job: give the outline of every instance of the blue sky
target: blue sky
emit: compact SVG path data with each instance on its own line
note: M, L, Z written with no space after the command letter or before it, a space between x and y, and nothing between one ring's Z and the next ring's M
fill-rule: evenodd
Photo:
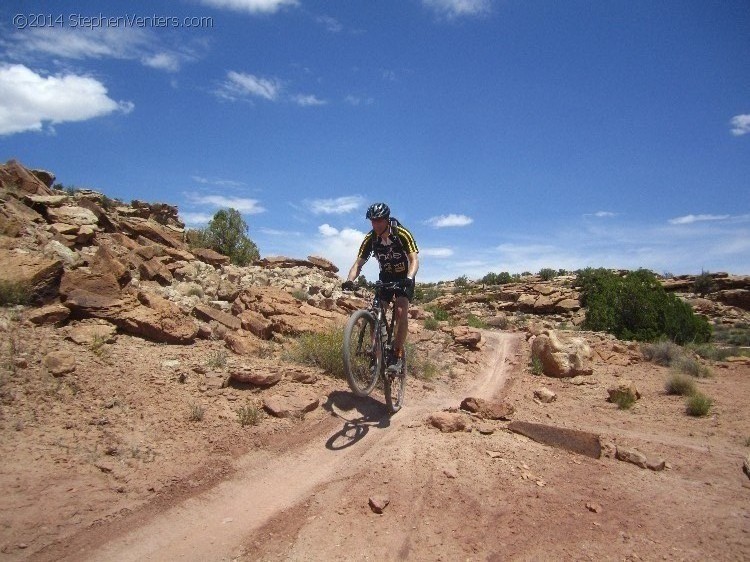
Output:
M489 272L535 272L544 267L572 269L584 267L649 268L659 273L700 273L701 269L750 275L750 4L745 0L701 1L359 0L159 0L121 3L7 0L0 5L0 158L54 171L63 185L93 188L126 201L136 199L177 205L186 224L202 226L221 207L241 210L262 255L325 256L346 272L368 227L364 214L369 203L385 200L420 245L420 281L481 277ZM363 270L369 279L377 276L372 262Z

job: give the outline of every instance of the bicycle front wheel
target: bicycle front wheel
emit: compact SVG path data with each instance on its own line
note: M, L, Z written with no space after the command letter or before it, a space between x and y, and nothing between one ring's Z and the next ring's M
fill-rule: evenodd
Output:
M350 316L344 331L343 353L344 367L349 385L354 394L361 397L368 396L377 383L382 361L381 354L377 352L377 343L375 335L375 318L368 310L357 310Z
M384 390L386 405L391 414L398 412L401 408L403 404L406 386L407 364L406 355L403 356L403 368L401 374L392 374L387 372L384 377Z

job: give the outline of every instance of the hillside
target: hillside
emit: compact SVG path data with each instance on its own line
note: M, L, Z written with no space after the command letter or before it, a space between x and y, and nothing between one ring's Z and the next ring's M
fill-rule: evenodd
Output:
M336 267L323 257L266 257L247 267L230 266L227 256L187 246L176 207L142 202L120 203L94 191L60 192L51 188L55 176L10 162L0 168L0 282L5 290L23 290L27 304L0 308L3 370L0 374L0 484L7 494L0 508L0 550L4 559L237 559L242 560L459 559L741 559L750 557L750 479L742 472L750 451L750 362L740 355L708 360L689 355L712 374L694 381L715 402L707 417L686 416L684 400L663 391L671 368L646 361L639 344L579 329L585 314L571 276L543 280L534 275L499 286L445 283L422 287L430 299L411 309L410 339L417 359L403 411L386 417L379 398L355 400L343 380L322 367L291 360L300 335L328 335L368 299L367 291L344 295ZM705 315L721 334L750 326L750 277L714 272L710 292L698 297L691 277L663 279L663 284ZM626 410L607 400L608 390L622 385L637 387L638 401ZM531 363L532 349L541 350L543 374Z

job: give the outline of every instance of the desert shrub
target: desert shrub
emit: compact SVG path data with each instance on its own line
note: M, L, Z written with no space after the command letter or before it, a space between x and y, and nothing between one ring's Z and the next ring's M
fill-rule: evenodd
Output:
M666 340L662 340L654 343L648 343L641 345L641 352L645 360L664 366L670 366L679 357L683 356L684 352L681 347L670 341Z
M418 353L415 345L408 343L406 345L406 356L408 368L408 375L417 379L424 380L431 380L437 377L439 373L439 368L430 360Z
M188 417L189 421L193 421L193 422L202 420L204 416L204 408L199 404L195 403L191 403L189 409L189 413Z
M248 226L238 210L230 208L219 210L213 217L206 228L201 230L189 230L186 234L187 243L194 247L206 247L229 257L232 263L239 266L244 266L259 258L259 252L255 243L247 236Z
M691 416L702 417L707 415L713 405L713 400L699 392L697 392L689 397L686 403L686 413Z
M695 314L689 305L672 294L666 292L653 273L643 269L629 273L623 277L604 269L593 269L589 268L579 273L575 283L582 291L582 304L587 308L583 328L611 333L620 339L644 341L653 341L665 336L679 344L690 342L707 342L711 336L711 327L704 318Z
M498 274L490 272L484 276L481 280L482 283L489 285L500 285L510 283L513 279L510 273L505 271Z
M209 368L213 369L217 369L225 367L227 363L228 355L227 351L222 349L214 352L209 356L206 363Z
M360 274L356 280L356 286L361 289L370 289L370 290L374 289L374 283L369 282L363 274Z
M289 359L296 362L321 368L336 377L345 378L344 366L342 356L344 326L336 326L324 332L304 334L299 337L287 351L287 355Z
M701 344L692 344L692 343L685 346L702 358L714 361L723 361L728 357L736 355L739 353L739 349L735 346L729 347L717 347L716 345L707 343Z
M487 327L487 323L485 321L473 314L469 314L467 317L467 325L472 328L483 329Z
M618 392L612 397L612 401L618 406L618 409L625 410L632 408L635 404L637 400L636 396L629 392Z
M306 302L307 302L308 298L308 293L301 289L296 289L291 292L291 293L294 298L301 301Z
M257 425L261 422L263 415L262 410L255 405L248 402L248 403L240 407L236 411L240 425L243 427L250 425Z
M734 346L741 346L745 347L750 346L750 324L740 322L731 326L721 325L715 326L714 331L714 340L718 342Z
M433 317L434 318L427 317L424 321L424 328L428 330L434 331L438 329L439 325L439 322Z
M665 384L665 389L667 393L671 395L690 396L696 393L696 386L694 380L691 378L681 374L674 374L669 378Z
M683 355L678 357L672 362L671 367L676 371L688 374L697 378L710 377L711 373L709 369L701 364L693 357L687 355Z
M703 270L700 275L696 276L693 285L693 292L698 294L703 297L712 291L714 286L714 282L709 272Z
M531 360L531 370L532 374L538 376L543 374L543 363L540 357L536 355L532 355Z
M440 290L433 286L427 286L417 285L415 288L415 296L414 301L417 303L428 303L434 300L439 297L441 293Z
M29 303L32 294L31 287L27 284L19 282L0 281L0 306L19 305L24 305Z
M538 274L541 279L545 281L551 280L557 276L557 271L551 268L542 268Z

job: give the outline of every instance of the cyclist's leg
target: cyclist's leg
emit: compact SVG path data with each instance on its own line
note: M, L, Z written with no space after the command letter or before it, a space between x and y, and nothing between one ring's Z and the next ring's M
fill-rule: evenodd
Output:
M409 301L406 296L398 296L395 300L394 306L396 307L396 333L394 339L394 349L398 355L398 353L403 353L405 343L408 333L408 313Z

